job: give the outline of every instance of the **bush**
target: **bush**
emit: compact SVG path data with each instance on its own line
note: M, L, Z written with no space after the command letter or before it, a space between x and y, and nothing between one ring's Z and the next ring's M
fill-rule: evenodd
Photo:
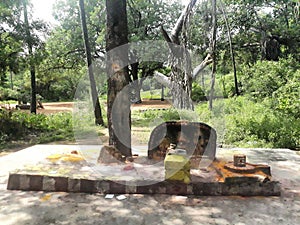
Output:
M0 133L0 144L8 143L8 142L21 140L28 139L28 135L34 135L37 139L29 141L35 141L38 143L43 143L51 141L62 140L72 140L73 138L72 113L61 113L49 115L39 114L31 114L24 112L15 111L13 112L5 110L1 110L0 113L0 124L1 128Z
M273 97L271 100L273 104L273 108L289 116L294 116L292 117L300 119L300 70L297 70L292 78L287 81L286 85L283 86L279 88L273 93Z
M192 86L192 92L191 97L192 101L197 102L204 101L208 100L207 99L204 92L199 84L195 83L193 83Z
M275 92L281 87L285 85L291 79L292 79L297 70L300 70L299 65L292 57L287 59L282 59L278 62L270 61L261 61L257 62L254 66L250 67L245 67L242 72L243 76L241 77L244 91L252 96L256 99L263 99L267 97L272 97L274 92Z
M216 129L218 137L218 142L231 146L246 147L266 147L281 148L300 149L300 120L277 111L272 108L272 102L268 100L261 102L255 102L245 97L240 96L232 98L220 100L215 100L213 106L213 111L209 111L207 103L201 103L196 106L196 112L198 113L200 121L206 123Z
M299 119L287 116L279 112L272 110L268 101L261 103L255 103L243 97L227 100L228 106L226 109L226 125L225 144L231 144L235 143L237 145L257 147L265 147L286 148L295 149L300 147L300 141L298 137L300 136L300 123Z
M22 136L25 131L25 130L21 123L12 119L12 113L6 110L1 110L0 113L0 128L1 126L0 135L0 143L8 141L12 139L16 139L17 137Z
M224 97L225 98L232 97L236 94L235 92L234 75L235 74L231 73L216 78L216 83L219 83L220 86L219 89L223 90L218 92L222 92L218 95L223 95ZM238 84L239 86L239 90L241 89L240 84ZM240 77L239 74L238 77Z
M0 101L11 100L17 100L18 98L18 92L16 90L12 90L9 88L4 88L0 87Z
M157 118L159 118L163 120L164 121L184 120L191 121L197 121L198 117L196 114L188 110L180 110L173 108L169 108L171 109L161 110L148 110L144 112L143 112L142 116L147 120L153 120Z

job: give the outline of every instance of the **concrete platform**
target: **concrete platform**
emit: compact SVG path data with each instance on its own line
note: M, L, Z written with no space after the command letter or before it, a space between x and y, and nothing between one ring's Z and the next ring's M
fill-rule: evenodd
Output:
M37 145L11 155L11 160L23 160L18 169L10 171L7 185L7 189L12 190L41 191L55 191L74 192L97 193L105 194L109 193L118 194L165 194L188 195L210 195L215 196L222 195L263 196L280 195L281 191L279 182L273 179L269 180L261 179L263 175L247 176L236 174L226 178L214 167L206 167L191 171L192 176L191 183L187 184L179 182L164 181L164 168L162 163L158 163L150 165L144 162L147 151L147 146L137 146L133 148L133 153L139 155L139 161L134 162L129 170L126 164L106 165L100 165L96 163L101 146L59 145ZM217 158L224 161L232 160L232 154L242 152L247 155L249 161L255 163L261 163L266 150L262 153L257 150L248 150L236 149L232 150L218 149L217 154ZM77 151L84 157L84 161L73 162L56 160L52 161L45 158L54 154L69 154L73 151ZM253 155L256 160L251 160ZM268 156L264 160L268 161Z
M95 224L118 225L130 224L141 225L150 224L173 225L183 225L188 224L192 225L207 224L245 225L262 224L266 225L283 224L299 224L300 216L300 156L297 152L286 149L217 149L218 158L222 157L232 161L232 153L242 153L247 155L247 161L251 163L262 163L270 165L273 178L281 183L281 196L259 197L221 196L189 196L137 194L126 194L127 199L121 201L116 199L116 194L113 199L106 199L104 194L93 194L62 192L22 191L6 190L10 171L20 168L25 164L30 164L44 158L55 149L60 148L68 151L73 150L73 146L39 145L0 157L0 225L6 225L19 224L17 225L64 224L70 225L77 224L83 224L90 225Z

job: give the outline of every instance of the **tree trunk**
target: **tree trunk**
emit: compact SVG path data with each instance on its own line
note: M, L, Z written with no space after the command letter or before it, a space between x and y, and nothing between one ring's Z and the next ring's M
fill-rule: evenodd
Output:
M11 90L15 89L14 88L13 79L13 72L14 71L10 70L10 76Z
M277 39L272 36L266 36L268 35L263 31L264 32L262 40L262 60L274 61L278 61L279 60L280 50L280 45Z
M96 84L94 76L92 61L91 51L89 42L87 26L86 21L85 9L84 4L84 0L79 0L79 2L81 17L82 28L84 41L86 53L87 64L91 90L92 100L95 118L95 124L104 126L104 122L103 119L99 100L97 92Z
M106 50L107 52L108 92L108 96L107 100L108 108L107 112L109 133L109 143L115 146L124 156L132 156L131 147L131 120L130 107L129 90L128 86L129 82L128 65L128 47L117 48L120 46L128 43L127 13L126 12L126 0L106 0L107 20Z
M30 109L31 113L36 114L36 82L35 67L33 59L33 49L30 31L29 23L28 19L27 6L27 2L28 1L24 0L23 1L24 18L26 37L26 42L28 47L29 57L30 74L31 80L31 98Z
M166 31L162 28L162 33L165 39L169 43L171 54L171 69L172 69L170 77L170 88L172 95L172 101L175 108L182 109L193 109L193 103L191 99L192 74L190 57L185 47L186 47L184 42L180 47L180 34L184 27L184 25L190 14L192 9L196 3L196 0L191 0L189 4L185 8L182 12L175 25L171 32L171 36L168 35Z
M216 47L216 40L217 26L216 7L216 0L211 0L212 6L212 29L211 48L211 55L213 60L212 65L211 85L210 91L209 102L209 109L212 110L213 106L214 89L215 81L216 63L216 51L215 53Z
M140 92L141 88L140 83L138 79L138 69L139 63L136 57L135 52L131 52L131 61L135 62L130 65L131 69L132 80L130 81L132 86L132 91L133 91L132 96L133 98L131 99L135 102L133 103L142 103Z
M238 96L240 93L239 94L238 83L237 74L236 65L235 56L233 48L232 41L231 30L228 23L228 19L226 13L225 9L224 11L224 6L222 2L220 2L221 6L222 13L224 17L225 22L227 29L228 39L229 43L230 51L232 62L234 76L235 94L236 95Z
M192 83L191 70L190 68L191 64L190 62L187 62L187 64L182 63L183 60L188 61L190 60L186 60L186 58L190 57L186 55L181 57L179 55L178 59L178 63L176 63L171 67L172 69L170 79L171 77L171 85L172 101L175 108L192 110L194 109L192 100L191 99L191 87Z

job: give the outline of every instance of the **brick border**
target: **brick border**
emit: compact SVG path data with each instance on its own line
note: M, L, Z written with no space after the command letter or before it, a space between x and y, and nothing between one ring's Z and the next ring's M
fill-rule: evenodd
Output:
M8 190L41 191L73 192L94 193L98 193L105 194L109 193L114 194L160 194L183 195L217 196L225 195L226 196L232 195L249 196L279 196L281 193L280 185L278 181L272 181L262 182L250 180L241 182L192 182L188 184L172 181L152 181L151 184L143 186L144 181L117 181L70 178L66 177L59 177L36 175L12 173L9 176L7 187Z

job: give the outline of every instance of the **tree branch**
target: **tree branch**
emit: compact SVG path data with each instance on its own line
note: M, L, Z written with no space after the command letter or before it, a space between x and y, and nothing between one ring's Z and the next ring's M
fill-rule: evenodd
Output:
M193 70L192 78L193 80L197 78L197 76L201 73L199 72L203 71L206 67L207 66L213 62L213 60L210 54L208 54L204 60Z
M189 3L182 12L175 25L173 29L172 28L171 37L172 42L179 45L180 44L179 35L182 30L183 26L183 24L187 15L188 15L196 3L197 0L191 0Z
M171 82L170 78L161 73L157 71L155 71L153 75L154 78L160 83L167 87L170 87L171 86Z
M172 43L172 41L167 32L163 27L161 24L161 31L165 40L169 43Z
M193 70L192 79L193 80L195 80L198 76L207 66L213 62L212 58L210 54L208 54L204 60ZM154 78L159 82L167 87L170 87L171 83L171 82L170 78L161 73L157 71L155 71L153 75Z

